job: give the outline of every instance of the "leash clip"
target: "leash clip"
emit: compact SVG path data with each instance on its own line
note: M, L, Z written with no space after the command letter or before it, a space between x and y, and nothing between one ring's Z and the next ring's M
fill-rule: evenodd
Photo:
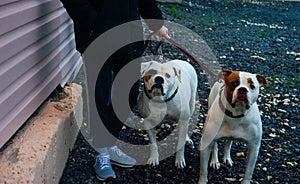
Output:
M162 56L157 59L164 60L162 59L161 59L163 54L162 51L161 46L163 42L164 41L158 40L157 40L158 42L154 50L153 46L152 37L153 36L155 32L151 32L147 37L147 38L145 42L144 46L145 50L148 46L149 45L150 52L151 52L153 56Z

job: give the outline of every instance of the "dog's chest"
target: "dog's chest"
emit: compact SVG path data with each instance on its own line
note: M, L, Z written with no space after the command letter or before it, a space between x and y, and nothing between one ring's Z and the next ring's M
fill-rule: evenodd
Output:
M178 120L181 114L181 112L180 107L177 106L171 103L165 103L167 104L158 105L158 106L154 108L156 109L160 109L157 111L152 111L155 115L157 112L157 116L159 116L164 119L167 120Z
M180 110L177 108L173 106L167 106L167 110L166 112L165 119L170 120L177 120L180 116Z
M223 122L219 132L219 136L220 138L223 137L237 139L241 139L247 141L257 138L261 136L261 130L259 122L255 123L256 122L250 121L245 119L244 121L226 121L226 120Z

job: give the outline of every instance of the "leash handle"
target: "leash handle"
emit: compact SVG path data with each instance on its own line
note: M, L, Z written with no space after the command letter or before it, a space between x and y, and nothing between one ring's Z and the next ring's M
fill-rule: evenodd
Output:
M184 48L179 44L177 42L170 38L165 38L167 41L175 46L185 54L193 61L203 69L207 74L211 76L214 81L218 81L220 78L212 72L202 63L194 56L190 53ZM163 42L164 41L160 41L157 45L155 49L156 50L153 50L151 37L153 36L155 32L153 32L149 34L146 40L144 45L145 49L149 46L150 50L153 55L158 55L158 50L162 44Z

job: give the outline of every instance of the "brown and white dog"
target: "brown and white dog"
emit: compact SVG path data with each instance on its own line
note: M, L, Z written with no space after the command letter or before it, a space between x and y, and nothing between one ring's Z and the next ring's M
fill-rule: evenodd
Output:
M156 140L156 131L155 127L162 122L163 119L178 121L178 129L179 131L175 164L178 168L182 168L186 166L184 155L184 147L185 143L193 144L192 140L188 137L188 128L189 120L195 109L195 101L197 89L197 75L192 65L185 61L179 60L174 60L164 63L160 63L156 61L150 61L141 64L141 74L144 80L144 89L138 99L138 105L139 111L144 118L145 116L144 124L149 136L150 142L150 157L148 160L148 164L154 166L159 164L159 159L158 146Z
M257 158L260 146L262 135L262 124L258 106L256 102L258 98L260 86L269 83L264 76L257 74L253 74L246 72L224 70L219 73L224 80L216 82L212 88L209 97L209 110L204 127L200 144L200 171L199 184L203 184L208 182L207 176L208 172L207 170L210 154L212 151L212 158L209 166L219 170L220 164L218 158L217 140L223 137L227 138L224 149L224 155L223 162L228 164L231 166L233 162L230 156L230 151L233 139L240 139L246 142L248 146L247 162L245 174L242 183L246 184L250 183Z

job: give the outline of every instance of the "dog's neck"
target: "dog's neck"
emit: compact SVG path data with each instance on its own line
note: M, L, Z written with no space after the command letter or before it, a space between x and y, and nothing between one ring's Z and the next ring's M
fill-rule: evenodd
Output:
M148 99L153 101L154 102L161 103L165 103L173 99L177 93L178 91L178 87L176 88L174 92L173 92L171 96L170 96L165 99L154 99L148 92L148 91L144 85L144 92Z

